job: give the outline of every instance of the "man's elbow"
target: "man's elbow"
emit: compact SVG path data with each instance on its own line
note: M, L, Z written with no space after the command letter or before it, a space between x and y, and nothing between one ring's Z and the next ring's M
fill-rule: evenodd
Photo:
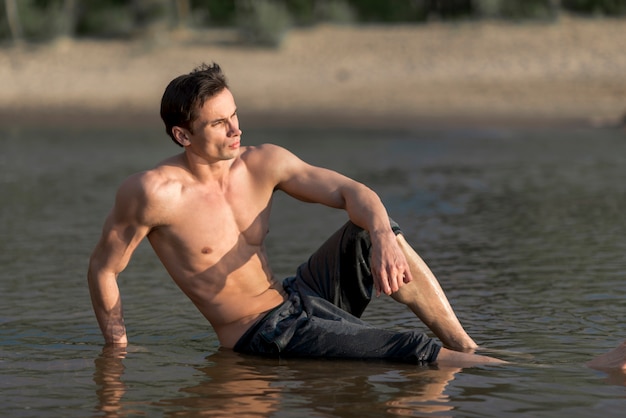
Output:
M95 283L100 275L102 268L102 264L96 256L93 253L89 259L87 271L87 280L90 286Z

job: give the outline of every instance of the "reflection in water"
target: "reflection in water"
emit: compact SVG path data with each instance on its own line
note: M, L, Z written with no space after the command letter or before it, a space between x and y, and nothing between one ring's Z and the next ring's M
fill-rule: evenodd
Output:
M607 376L605 380L605 382L612 385L621 386L626 386L626 373L622 370L612 370L614 371L609 371Z
M279 376L275 368L276 363L267 363L260 359L258 363L252 359L248 361L228 350L223 350L208 358L207 364L196 368L202 373L201 380L197 385L179 389L184 396L172 399L163 399L159 403L164 406L175 406L177 410L183 410L194 416L199 410L212 416L244 416L251 415L268 416L279 409L282 388L277 384ZM175 416L185 416L185 413L177 412Z
M434 414L445 417L453 408L448 396L444 392L448 384L461 369L424 367L378 362L297 359L292 361L239 355L229 350L221 350L206 358L206 363L195 368L202 374L196 375L197 384L179 389L180 397L162 399L153 403L168 415L183 416L209 415L214 416L270 416L278 411L287 411L295 417L313 413L334 416L353 417L390 414L404 416L414 416L418 414ZM95 362L94 380L98 387L97 392L99 403L98 410L111 417L132 415L140 412L136 403L123 400L128 387L124 382L125 363L128 352L125 348L106 346Z
M119 347L108 345L103 348L101 355L94 360L95 365L94 380L98 388L96 392L99 402L98 410L105 413L105 416L124 416L136 412L130 410L123 405L122 400L127 388L122 379L125 368L123 361L127 354L126 347Z

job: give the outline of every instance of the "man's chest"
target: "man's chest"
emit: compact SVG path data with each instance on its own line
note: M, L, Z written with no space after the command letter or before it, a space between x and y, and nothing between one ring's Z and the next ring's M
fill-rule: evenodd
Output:
M262 193L258 190L247 189L242 187L241 193L204 191L195 193L184 193L178 201L172 204L176 207L169 213L173 214L167 222L169 233L175 235L179 240L205 247L219 247L233 245L241 240L250 245L261 245L267 234L272 196L271 192Z

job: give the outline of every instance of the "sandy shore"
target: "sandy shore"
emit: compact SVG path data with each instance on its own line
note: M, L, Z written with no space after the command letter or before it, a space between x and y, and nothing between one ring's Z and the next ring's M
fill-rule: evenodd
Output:
M100 123L157 122L160 98L165 85L174 77L205 61L219 62L227 74L242 114L251 124L289 124L296 123L394 126L398 124L445 123L463 121L467 123L552 123L619 124L626 113L626 20L575 19L567 17L556 23L505 24L494 22L448 24L435 23L421 26L321 26L290 31L279 50L259 49L239 46L230 32L216 32L163 34L148 41L66 41L44 46L6 47L0 50L0 119L3 125L17 121L24 123Z

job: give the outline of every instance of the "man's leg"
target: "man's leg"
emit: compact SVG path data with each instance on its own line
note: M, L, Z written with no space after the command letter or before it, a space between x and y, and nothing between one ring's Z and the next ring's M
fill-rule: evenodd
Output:
M438 281L426 264L407 242L402 234L398 234L397 239L408 261L413 279L410 283L403 285L398 292L393 293L392 297L397 301L407 305L425 325L429 327L445 346L453 350L462 351L471 351L477 348L477 344L473 340L466 332L460 323Z
M291 356L339 357L392 359L397 361L432 362L435 353L434 342L425 335L417 332L398 333L375 328L357 319L365 308L371 297L373 288L373 280L368 262L371 243L368 233L349 221L327 240L308 260L299 267L296 277L286 279L284 283L286 289L291 293L290 298L297 296L299 302L295 304L311 319L304 322L290 309L296 330L285 334L298 336L274 345L278 350L277 354ZM399 238L407 254L413 273L415 284L402 287L408 289L401 293L407 300L407 305L415 307L423 318L446 316L453 319L440 320L436 318L431 322L433 327L450 336L446 341L464 341L456 347L477 347L460 325L436 279L403 238ZM489 363L501 363L501 360L441 348L435 360L437 364L468 366ZM275 326L269 321L269 328L262 341L275 330L286 326ZM429 274L420 273L416 268L418 260ZM441 295L441 301L433 304L430 300L436 294Z
M368 232L348 221L311 255L308 261L299 266L296 277L285 281L284 285L297 288L299 293L320 296L345 311L357 317L361 316L371 299L373 288L373 278L369 263L371 243Z
M359 318L370 299L373 285L373 280L369 266L369 248L371 244L367 232L349 221L327 240L298 270L299 281L303 282L318 295ZM404 285L391 297L405 304L430 328L446 347L459 351L470 351L478 347L468 335L459 322L436 278L427 266L406 241L396 223L392 221L399 243L407 258L413 278L412 282Z

